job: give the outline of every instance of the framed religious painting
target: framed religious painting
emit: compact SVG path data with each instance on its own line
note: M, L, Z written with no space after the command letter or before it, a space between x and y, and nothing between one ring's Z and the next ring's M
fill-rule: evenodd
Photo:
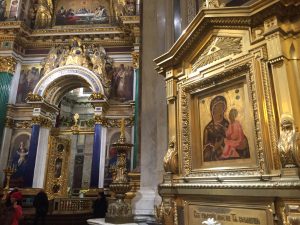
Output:
M256 91L253 85L254 75L250 70L251 65L248 64L227 72L220 73L208 78L204 78L186 82L182 87L181 100L182 122L182 136L183 166L186 174L190 176L232 176L245 174L250 175L260 175L262 165L258 162L263 161L263 150L258 140L262 140L259 116L256 97Z

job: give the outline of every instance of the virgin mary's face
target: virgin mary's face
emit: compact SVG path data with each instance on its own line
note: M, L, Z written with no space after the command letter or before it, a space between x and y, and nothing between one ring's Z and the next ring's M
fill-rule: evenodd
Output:
M212 110L212 114L213 120L216 124L216 122L221 122L224 118L224 104L222 102L218 102L213 108Z

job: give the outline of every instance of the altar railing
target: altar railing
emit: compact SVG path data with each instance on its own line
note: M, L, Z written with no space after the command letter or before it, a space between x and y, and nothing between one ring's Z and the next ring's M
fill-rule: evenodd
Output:
M55 198L53 201L53 207L52 214L76 214L91 213L92 211L92 206L94 198Z

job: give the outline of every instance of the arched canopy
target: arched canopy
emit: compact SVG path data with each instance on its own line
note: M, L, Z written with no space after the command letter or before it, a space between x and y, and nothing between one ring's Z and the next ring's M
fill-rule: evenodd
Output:
M33 94L37 94L41 96L49 102L50 104L57 105L63 96L68 92L72 90L81 87L91 88L92 92L100 93L105 95L104 90L99 78L91 71L85 68L80 66L76 66L72 65L73 66L65 66L54 69L44 76L41 79L37 84L33 91Z

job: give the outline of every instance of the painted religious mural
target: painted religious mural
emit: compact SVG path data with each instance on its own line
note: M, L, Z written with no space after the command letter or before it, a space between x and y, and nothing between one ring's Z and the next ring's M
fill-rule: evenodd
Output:
M27 159L28 159L29 149L30 138L30 134L26 132L18 132L13 136L11 144L10 157L9 164L16 169L16 172L12 175L10 185L13 187L23 187L25 186L24 179L26 175L26 169L29 163Z
M249 159L251 155L250 148L254 149L254 142L252 132L252 125L247 118L251 118L250 113L250 103L244 100L248 99L244 84L238 86L224 92L209 96L200 99L199 105L201 118L200 122L201 126L202 139L203 159L204 163L215 161L223 162L228 160Z
M128 101L133 99L133 90L134 72L133 67L128 65L120 64L119 66L115 66L114 69L112 81L111 99L116 101L123 102Z
M105 24L109 23L110 13L110 0L83 0L79 1L73 0L58 0L55 13L56 17L55 22L56 25L75 25L98 24Z
M41 66L38 64L36 65L26 65L22 66L19 82L17 94L17 98L16 102L19 103L26 103L26 100L27 94L33 90L35 86L38 82L40 78L40 71Z
M6 15L7 7L8 7L7 5L7 1L5 0L0 0L0 21L4 21L6 19Z

